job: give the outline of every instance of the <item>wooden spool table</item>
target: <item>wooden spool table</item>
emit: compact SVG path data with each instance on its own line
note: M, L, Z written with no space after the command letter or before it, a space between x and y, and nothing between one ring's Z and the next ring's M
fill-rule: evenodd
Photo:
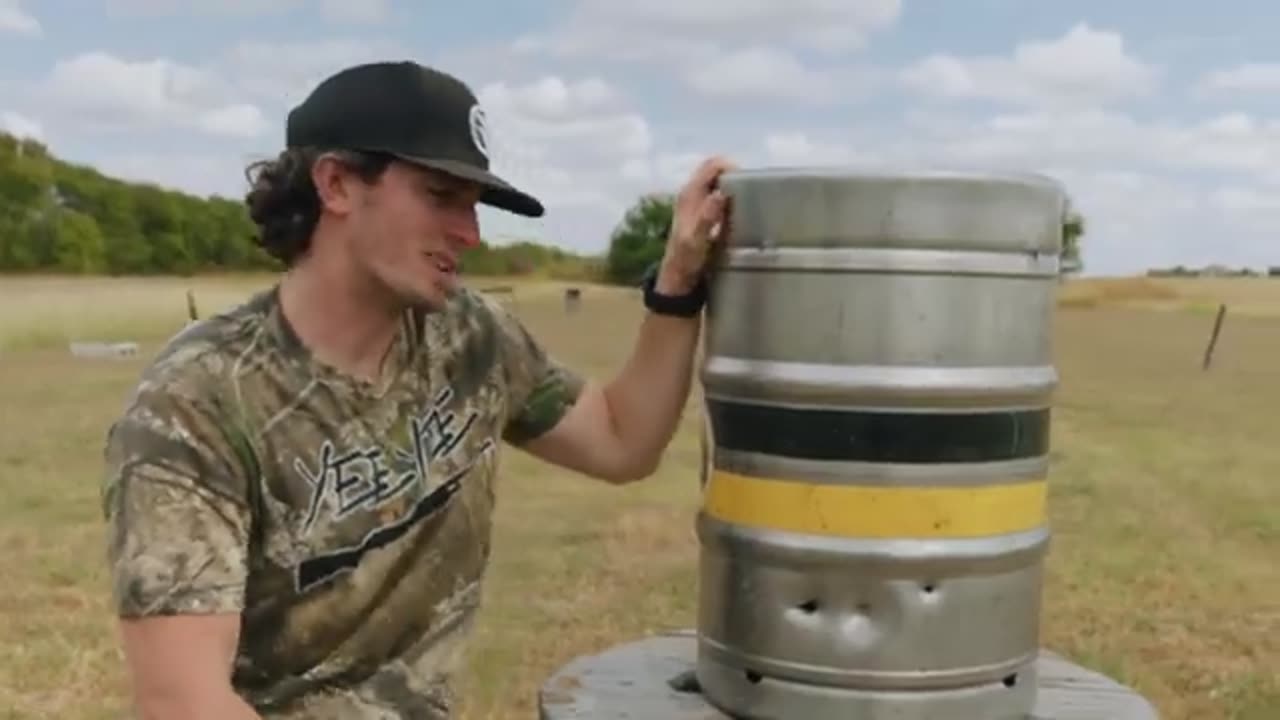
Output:
M696 654L696 637L693 631L685 630L621 644L596 655L578 657L550 676L539 692L540 720L733 720L710 705L694 687L686 687L692 680ZM1159 720L1155 708L1136 692L1098 673L1075 664L1046 650L1039 659L1038 699L1029 720Z

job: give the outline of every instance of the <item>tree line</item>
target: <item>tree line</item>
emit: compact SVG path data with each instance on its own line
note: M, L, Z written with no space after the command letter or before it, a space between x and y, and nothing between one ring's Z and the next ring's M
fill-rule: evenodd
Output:
M217 197L205 199L148 184L127 182L111 178L91 167L59 160L41 143L0 133L0 270L98 274L188 273L206 269L248 270L268 267L272 260L253 243L253 227L243 203Z
M215 196L201 197L148 183L127 181L111 177L89 166L68 162L53 155L43 143L0 132L0 272L43 272L122 275L187 274L206 272L275 270L281 266L255 243L256 229L242 200ZM505 245L483 244L466 252L461 260L466 272L482 275L547 275L563 278L585 278L599 273L597 260L529 241Z

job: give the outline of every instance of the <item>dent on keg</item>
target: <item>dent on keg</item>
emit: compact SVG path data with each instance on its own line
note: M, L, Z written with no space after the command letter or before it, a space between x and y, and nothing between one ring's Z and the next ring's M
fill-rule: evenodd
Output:
M1034 704L1043 564L1049 538L1045 509L1051 398L1057 382L1050 339L1067 195L1055 181L1035 175L928 173L875 174L803 169L734 171L720 182L731 198L729 235L715 271L702 372L709 433L701 514L697 676L708 700L734 717L827 720L859 718L1001 720L1025 717Z

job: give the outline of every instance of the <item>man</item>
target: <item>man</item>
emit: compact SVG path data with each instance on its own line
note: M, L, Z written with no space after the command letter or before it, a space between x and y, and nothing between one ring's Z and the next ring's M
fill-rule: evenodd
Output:
M562 467L618 484L643 478L653 471L672 436L690 387L703 293L702 270L726 207L715 180L730 165L715 157L702 164L680 192L664 258L646 281L646 314L630 359L607 384L588 380L556 361L504 309L458 284L459 254L478 241L477 202L532 216L543 213L538 201L488 172L484 118L470 89L453 77L415 64L388 62L352 67L323 81L288 117L286 150L278 159L254 166L247 201L265 248L289 266L278 284L225 314L197 323L172 340L146 371L107 440L105 498L114 593L136 705L147 719L372 718L437 719L456 716L449 679L474 612L489 550L494 473L503 440Z

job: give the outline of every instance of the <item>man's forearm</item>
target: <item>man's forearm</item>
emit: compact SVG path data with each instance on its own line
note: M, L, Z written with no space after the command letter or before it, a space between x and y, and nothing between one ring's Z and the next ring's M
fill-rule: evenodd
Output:
M639 468L636 474L649 474L657 464L675 432L690 392L701 322L700 316L688 318L648 313L642 321L632 353L621 371L604 389L614 432L631 468ZM679 294L687 291L688 281L664 274L659 276L657 286L659 292Z
M138 702L141 720L264 720L258 713L228 686L226 689L209 690L198 694L156 693L140 698Z

